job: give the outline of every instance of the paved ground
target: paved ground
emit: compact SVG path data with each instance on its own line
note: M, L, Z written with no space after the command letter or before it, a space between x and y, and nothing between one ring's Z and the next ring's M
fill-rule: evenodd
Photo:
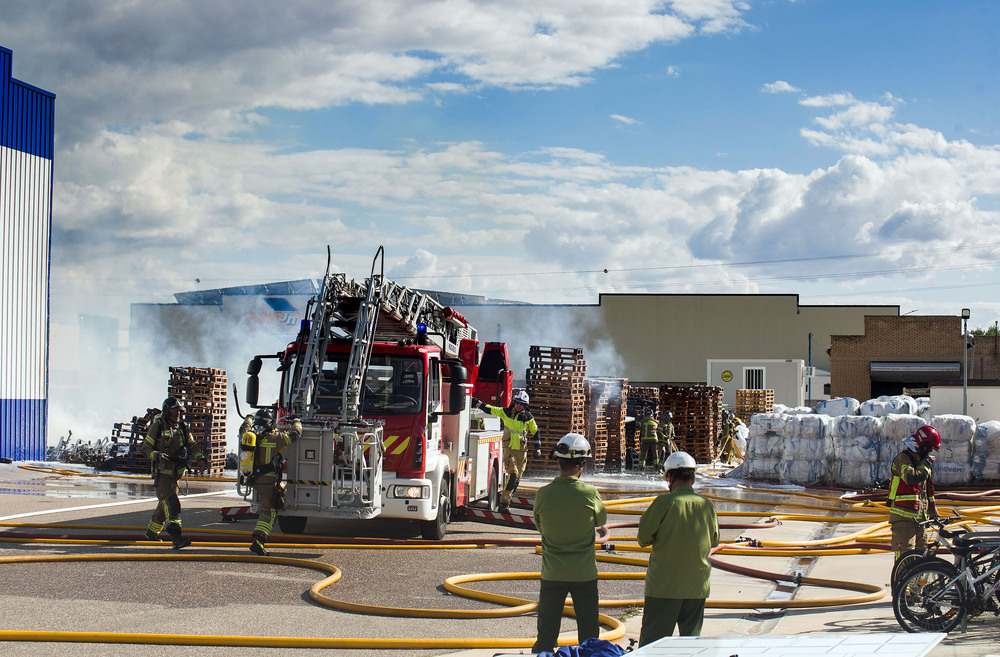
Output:
M457 653L465 657L490 657L499 652L529 652L495 647L489 641L502 638L534 638L534 614L498 619L414 619L344 613L314 603L307 589L326 574L275 564L208 562L93 562L81 563L0 563L0 630L32 630L297 637L479 639L474 648L389 649L386 653L403 657ZM472 573L537 572L541 558L529 547L398 550L314 547L273 548L272 554L320 561L338 566L344 577L324 592L342 600L396 607L490 610L497 606L448 594L441 584L449 576ZM73 537L106 533L137 540L154 506L148 480L75 476L29 471L14 465L0 465L0 517L6 522L59 523L58 530L0 527L0 532L53 532ZM704 636L766 636L835 633L842 635L900 632L887 597L867 604L786 611L708 609ZM257 648L34 643L0 643L0 652L17 651L19 655L146 655L153 651L166 657L196 655L372 655L372 649ZM802 559L782 557L721 557L759 569L886 585L892 561L887 553ZM228 482L192 483L183 504L185 528L250 531L251 522L221 523L219 507L239 505ZM844 596L851 592L803 587L794 590L716 570L712 582L712 599L770 599ZM995 616L973 619L966 633L949 636L930 653L934 657L1000 654L1000 631ZM0 556L91 554L173 554L168 546L53 545L0 541ZM768 530L724 530L723 539L744 535L795 542L858 530L862 525L792 521ZM309 534L395 538L417 538L417 527L394 521L309 526ZM449 538L536 538L534 531L462 520L452 524ZM537 597L537 580L480 583L474 588L531 600ZM642 598L642 580L601 582L602 599L629 600ZM646 490L663 486L651 477L584 477L602 487ZM638 636L642 612L637 608L614 608L604 613L624 619L628 632L621 645ZM195 545L180 554L245 555L245 545L212 547ZM790 501L787 492L753 493L712 490L725 496ZM716 503L719 510L757 509L763 518L773 513L770 507L749 507L735 501ZM606 572L637 572L633 566L601 564ZM122 531L70 527L80 525L133 527ZM622 547L635 530L614 530ZM636 521L638 517L613 515L611 522ZM562 629L572 632L575 621L566 618Z

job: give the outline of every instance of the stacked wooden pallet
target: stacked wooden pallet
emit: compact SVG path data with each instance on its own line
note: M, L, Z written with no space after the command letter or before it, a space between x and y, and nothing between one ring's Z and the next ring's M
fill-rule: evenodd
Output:
M558 464L549 458L557 441L567 433L574 432L584 434L586 430L585 399L584 381L586 373L586 365L581 348L566 348L543 346L531 346L529 350L529 366L526 371L526 381L531 411L538 426L542 441L542 456L540 460L529 455L527 470L534 472L552 473L558 471Z
M735 391L735 404L734 411L736 416L748 423L751 415L757 413L768 413L773 412L774 406L774 390L739 389Z
M687 452L700 463L711 463L717 458L717 438L720 428L723 388L715 386L673 386L667 385L660 388L660 403L662 412L670 411L675 429L676 442L681 449Z
M148 431L149 424L156 415L160 413L160 409L148 409L143 417L133 416L131 422L114 423L111 435L111 440L114 445L113 454L115 461L115 469L130 472L150 473L151 469L149 461L141 452L142 444Z
M175 397L185 405L184 418L195 440L201 444L208 466L208 473L214 475L222 475L225 467L226 455L227 378L225 370L210 368L186 367L169 367L170 377L168 387L169 395Z
M592 447L595 466L602 466L607 470L621 470L626 452L625 430L626 400L628 380L615 378L589 378L585 381L587 417L587 429L585 435Z

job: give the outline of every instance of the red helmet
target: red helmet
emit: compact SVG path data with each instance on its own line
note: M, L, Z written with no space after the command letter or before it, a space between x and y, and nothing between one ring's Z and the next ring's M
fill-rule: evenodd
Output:
M939 432L931 426L923 426L916 431L913 436L916 440L918 446L924 446L933 450L939 450L941 445L941 438Z

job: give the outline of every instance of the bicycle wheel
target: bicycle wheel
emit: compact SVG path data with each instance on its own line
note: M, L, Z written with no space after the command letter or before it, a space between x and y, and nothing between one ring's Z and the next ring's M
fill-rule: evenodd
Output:
M902 574L919 560L925 557L925 549L911 549L903 552L893 565L890 577L890 583L892 594L895 595L897 588L899 578Z
M900 575L893 603L893 609L896 619L905 630L912 633L924 631L941 632L949 632L958 625L965 613L965 592L958 578L958 570L951 564L941 559L920 561Z

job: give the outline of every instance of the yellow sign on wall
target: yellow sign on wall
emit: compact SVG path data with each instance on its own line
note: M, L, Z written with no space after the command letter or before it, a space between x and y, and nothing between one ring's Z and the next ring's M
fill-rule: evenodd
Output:
M725 370L722 374L722 380L727 383L731 381L733 377L733 373L729 370Z

